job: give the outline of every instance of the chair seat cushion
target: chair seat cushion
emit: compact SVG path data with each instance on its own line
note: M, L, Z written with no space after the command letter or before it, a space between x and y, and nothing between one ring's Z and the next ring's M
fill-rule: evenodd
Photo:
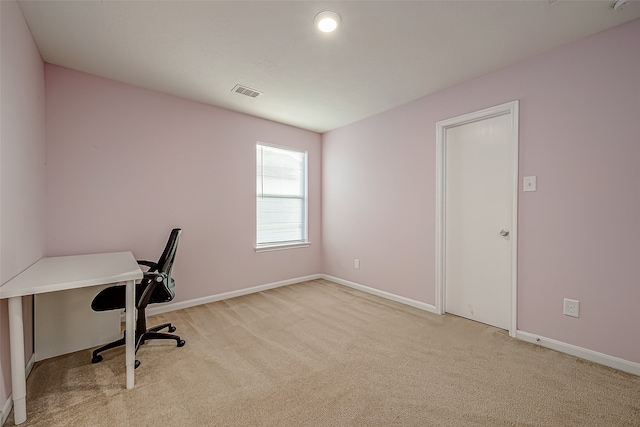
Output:
M105 289L98 293L92 302L91 307L94 311L105 311L125 308L126 302L126 286L122 285L116 285ZM171 291L161 284L155 287L149 303L158 303L169 302L174 298ZM136 308L147 284L147 281L143 280L142 283L136 284Z

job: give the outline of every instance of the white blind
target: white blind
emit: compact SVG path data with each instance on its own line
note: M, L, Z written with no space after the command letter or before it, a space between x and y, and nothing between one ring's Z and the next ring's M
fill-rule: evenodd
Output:
M257 143L257 169L256 173L257 181L257 246L264 246L303 242L307 242L307 153Z

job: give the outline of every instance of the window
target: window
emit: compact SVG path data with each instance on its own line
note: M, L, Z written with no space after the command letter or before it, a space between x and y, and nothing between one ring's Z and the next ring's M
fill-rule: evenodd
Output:
M307 152L258 143L257 148L256 168L257 186L257 234L256 250L265 250L308 245L307 210Z

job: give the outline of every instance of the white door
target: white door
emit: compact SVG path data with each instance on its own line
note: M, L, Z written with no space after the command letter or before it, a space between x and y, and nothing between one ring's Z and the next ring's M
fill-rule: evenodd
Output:
M443 193L442 254L444 311L480 322L515 332L514 306L515 278L515 199L517 195L517 123L514 119L514 110L486 110L484 115L477 113L472 117L455 118L442 128L441 150Z

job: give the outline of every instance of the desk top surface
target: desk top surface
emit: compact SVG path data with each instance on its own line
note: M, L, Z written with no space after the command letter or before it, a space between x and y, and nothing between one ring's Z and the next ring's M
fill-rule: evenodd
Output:
M92 286L141 279L143 274L136 260L131 252L110 253L42 258L11 280L0 287L0 299Z

